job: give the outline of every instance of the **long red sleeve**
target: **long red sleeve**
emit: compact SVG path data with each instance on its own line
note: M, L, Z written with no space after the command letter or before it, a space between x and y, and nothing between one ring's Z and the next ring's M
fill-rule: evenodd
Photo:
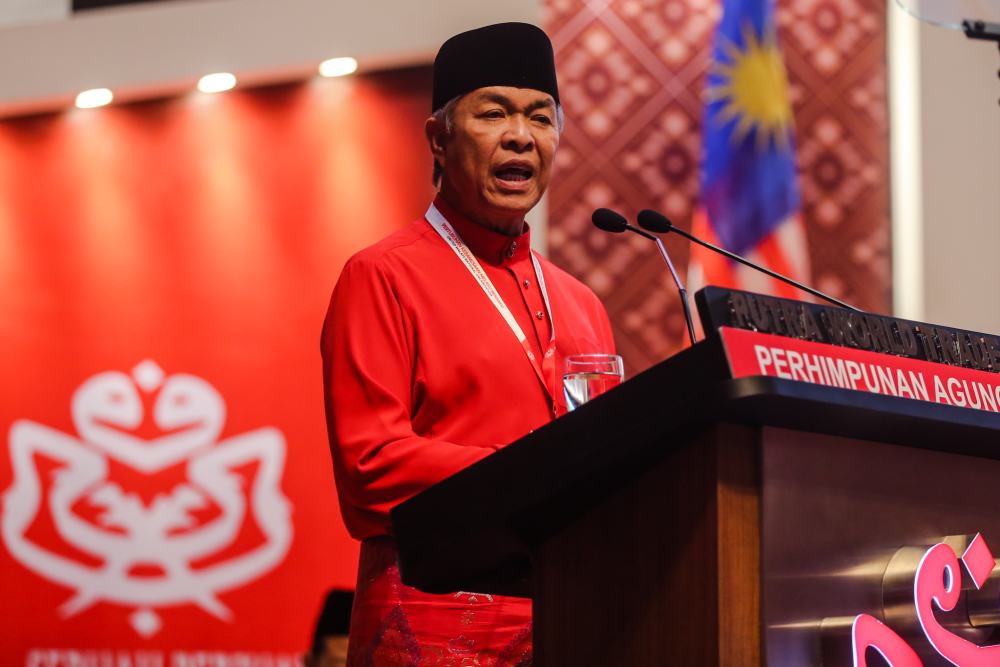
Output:
M426 221L420 220L353 257L346 265L331 300L322 340L325 395L330 443L342 513L350 533L360 539L389 533L389 509L565 412L561 388L561 372L564 355L615 351L608 320L601 304L588 288L544 260L540 260L551 307L550 320L531 259L528 234L513 238L479 227L449 211L448 218L478 259L529 340L525 341L536 360L544 357L542 378L535 372L525 350L469 272ZM556 334L555 354L545 357L554 325Z
M335 473L342 504L347 504L364 519L384 525L389 510L398 503L491 453L496 448L461 445L415 434L411 420L415 405L411 387L417 342L404 316L391 283L375 263L362 261L347 265L335 290L324 335L323 358L328 427L334 450Z

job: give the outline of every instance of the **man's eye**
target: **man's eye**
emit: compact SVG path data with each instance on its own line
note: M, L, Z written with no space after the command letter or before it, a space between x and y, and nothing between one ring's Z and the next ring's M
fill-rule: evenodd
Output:
M497 109L486 111L483 115L483 117L493 119L498 119L504 117L504 111Z
M533 117L534 121L547 125L552 125L553 123L552 119L545 115L537 115Z

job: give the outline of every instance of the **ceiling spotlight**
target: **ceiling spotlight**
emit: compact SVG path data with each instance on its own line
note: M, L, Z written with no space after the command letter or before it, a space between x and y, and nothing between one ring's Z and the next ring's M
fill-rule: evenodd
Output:
M223 72L207 74L201 78L197 84L198 90L204 93L216 93L226 91L235 87L236 83L236 78L234 74Z
M77 95L75 102L76 107L82 109L95 108L107 105L113 100L113 94L111 90L106 88L96 88L83 91Z
M358 67L357 61L351 57L339 57L323 61L319 66L319 72L321 76L328 77L335 77L347 75L354 73Z

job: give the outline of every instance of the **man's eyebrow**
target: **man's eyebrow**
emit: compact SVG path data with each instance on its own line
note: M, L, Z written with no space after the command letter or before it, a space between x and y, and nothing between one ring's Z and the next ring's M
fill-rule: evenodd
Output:
M509 109L512 105L510 99L503 95L496 93L484 93L483 96L487 101L493 102L502 106Z
M500 105L509 110L514 106L511 100L505 96L497 93L484 93L483 97L486 100ZM554 108L555 104L549 96L545 98L536 100L532 102L526 107L525 112L529 113L541 108Z
M526 112L530 113L531 112L543 108L552 109L555 107L555 103L551 98L547 97L547 98L537 100L528 105Z

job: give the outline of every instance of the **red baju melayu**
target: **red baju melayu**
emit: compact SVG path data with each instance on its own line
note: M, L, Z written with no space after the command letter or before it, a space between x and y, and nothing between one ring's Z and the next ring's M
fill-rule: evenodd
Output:
M465 592L448 595L428 595L400 583L388 512L396 505L566 412L561 386L563 359L570 354L614 352L614 344L606 312L596 296L584 285L542 258L538 258L549 302L547 309L531 258L529 232L513 238L471 223L438 198L434 204L473 253L526 336L524 347L464 264L427 220L419 220L349 259L334 291L322 338L327 421L341 510L350 534L363 541L350 640L350 665L518 665L530 660L530 600ZM539 361L539 373L530 362L526 349ZM547 356L554 323L555 345Z

